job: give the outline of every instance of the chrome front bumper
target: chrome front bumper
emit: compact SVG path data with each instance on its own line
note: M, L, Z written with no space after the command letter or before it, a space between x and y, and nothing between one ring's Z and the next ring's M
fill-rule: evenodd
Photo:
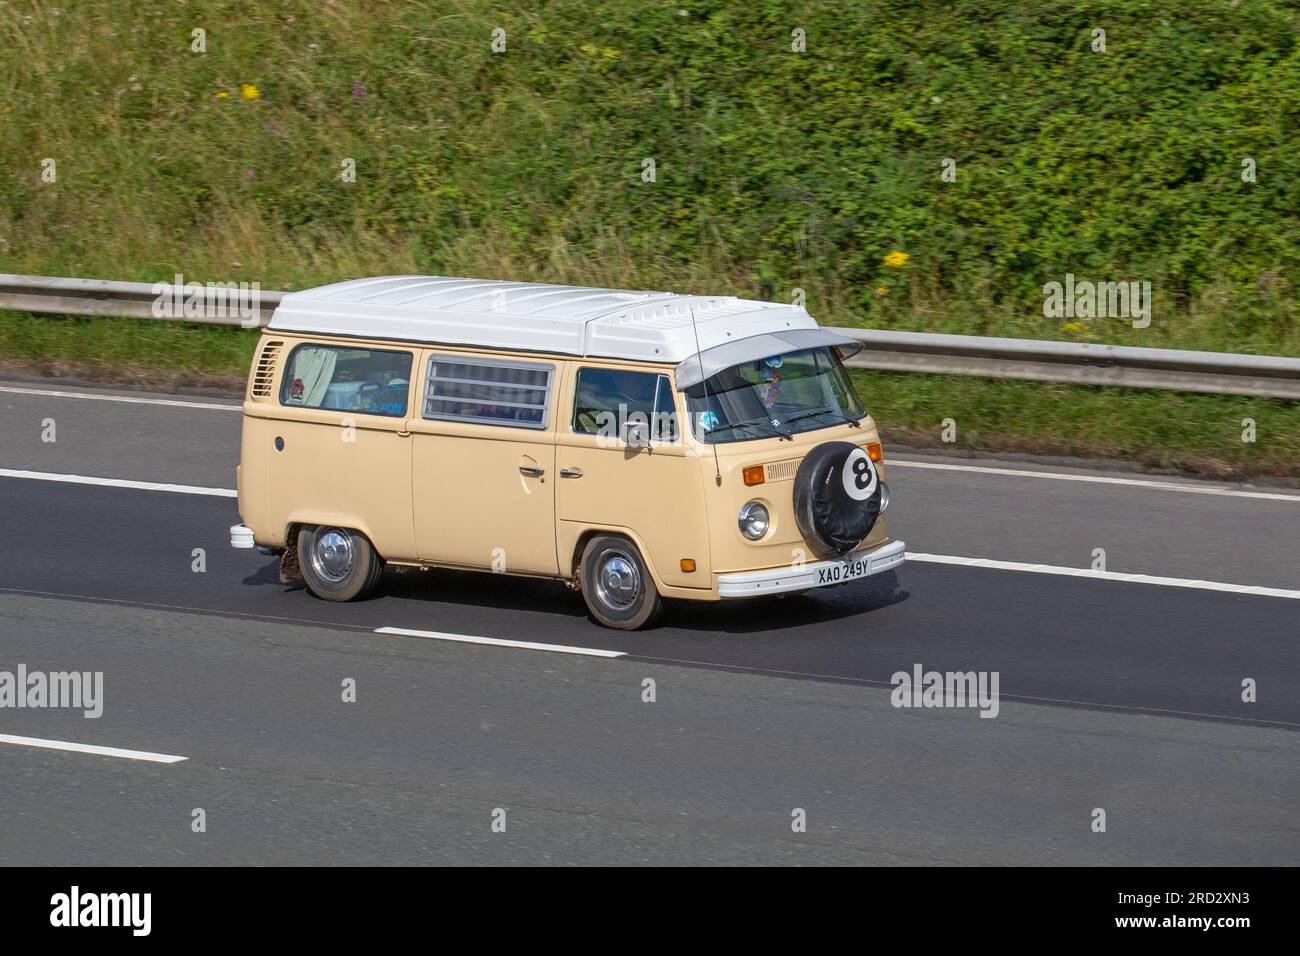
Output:
M842 559L809 563L799 567L792 566L758 571L722 574L718 576L718 593L720 598L739 598L803 590L828 586L873 575L896 567L904 563L905 542L891 541L872 550L851 554ZM845 567L859 564L866 561L866 570L847 578L843 576Z

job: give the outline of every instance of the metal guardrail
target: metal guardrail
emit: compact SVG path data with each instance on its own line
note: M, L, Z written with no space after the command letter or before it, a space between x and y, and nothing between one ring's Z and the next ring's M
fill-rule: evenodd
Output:
M1066 342L839 328L837 332L863 341L868 348L848 361L849 366L882 370L968 375L1089 385L1101 385L1294 399L1300 399L1300 359L1295 358Z
M1263 356L1065 342L840 328L840 333L863 341L867 349L848 360L851 367L891 371L966 375L1090 385L1101 385L1254 396L1300 400L1300 358ZM235 315L190 318L183 314L154 314L160 287L149 283L0 274L0 308L51 314L129 316L229 325L254 324ZM281 292L259 291L257 325L265 325L283 296Z
M159 296L159 284L108 280L0 274L0 308L49 314L118 316L154 319L169 319L206 324L238 325L245 324L238 315L187 317L184 313L155 315L154 304ZM265 326L285 293L258 290L259 313L257 325Z

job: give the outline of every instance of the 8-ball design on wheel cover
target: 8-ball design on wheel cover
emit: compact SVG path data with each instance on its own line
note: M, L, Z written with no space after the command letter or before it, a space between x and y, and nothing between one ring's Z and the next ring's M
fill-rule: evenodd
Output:
M852 443L839 441L826 443L816 447L802 461L796 474L793 492L796 523L802 535L822 558L835 558L851 552L867 538L881 511L883 487L874 464L864 449Z

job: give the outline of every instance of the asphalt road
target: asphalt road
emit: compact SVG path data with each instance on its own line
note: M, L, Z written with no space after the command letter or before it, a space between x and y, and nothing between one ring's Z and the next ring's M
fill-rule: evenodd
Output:
M389 574L374 600L334 606L277 583L274 560L227 547L234 499L0 477L0 669L104 671L104 716L90 720L71 710L0 710L0 733L186 756L168 765L0 743L0 863L1294 863L1300 860L1300 652L1300 600L928 562L805 598L670 608L663 627L632 635L602 630L587 620L580 598L551 583L451 572ZM1300 590L1300 498L1280 491L1139 478L1066 469L946 460L911 457L891 469L891 529L916 552L1085 568L1103 547L1111 570ZM145 404L0 391L0 468L232 489L240 416L217 400L153 396L207 406ZM925 670L997 671L1002 702L995 720L970 709L894 709L890 675L920 663ZM624 652L610 659L375 634L384 626ZM207 811L207 833L191 832L191 811ZM1258 701L1241 702L1243 679L1258 682ZM807 811L807 832L791 831L794 809ZM356 680L356 703L341 701L344 679ZM1107 832L1091 831L1095 808L1106 810ZM193 548L205 549L206 571L192 571ZM57 442L40 441L47 418L56 421ZM505 810L506 833L491 830L495 809ZM654 680L656 701L642 701L644 680Z

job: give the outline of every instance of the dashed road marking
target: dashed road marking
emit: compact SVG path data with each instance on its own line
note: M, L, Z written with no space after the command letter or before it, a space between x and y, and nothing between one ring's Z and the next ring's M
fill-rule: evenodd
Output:
M373 633L391 635L422 638L454 642L553 652L559 653L606 658L617 658L627 656L625 652L602 649L511 640L393 627L379 627Z
M156 763L173 764L188 760L186 756L181 756L121 748L71 742L5 734L0 734L0 744L5 744L120 758Z
M129 489L234 498L237 497L237 490L231 489L140 481L133 480L62 474L10 469L0 469L0 478L15 478L75 484L125 488Z

